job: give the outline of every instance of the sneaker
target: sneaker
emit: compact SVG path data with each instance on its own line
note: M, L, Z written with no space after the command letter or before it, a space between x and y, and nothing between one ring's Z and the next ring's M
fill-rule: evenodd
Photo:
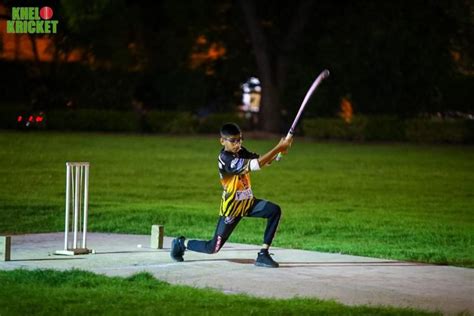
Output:
M262 267L275 268L279 267L279 264L273 260L268 251L268 249L261 249L261 250L258 254L258 256L255 262L255 265L258 266Z
M176 238L172 241L171 247L170 256L174 261L180 262L184 261L183 256L186 249L185 244L184 245L185 237L181 236Z

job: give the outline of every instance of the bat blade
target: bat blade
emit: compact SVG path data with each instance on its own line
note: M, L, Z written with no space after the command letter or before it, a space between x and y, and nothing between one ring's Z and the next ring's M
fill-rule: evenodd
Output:
M323 80L327 78L330 74L329 70L325 69L319 74L307 92L301 104L297 114L294 120L292 125L289 130L286 136L286 139L290 139L293 135L298 122L304 110L307 103L315 91L318 86L320 85ZM279 162L282 156L280 152L275 159Z

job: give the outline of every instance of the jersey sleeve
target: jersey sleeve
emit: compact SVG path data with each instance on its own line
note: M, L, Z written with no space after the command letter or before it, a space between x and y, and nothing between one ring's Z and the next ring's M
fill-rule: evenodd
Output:
M221 174L230 174L237 175L244 174L250 171L259 170L258 159L259 155L248 151L243 147L239 152L238 158L227 151L222 151L219 156L218 162L219 170Z
M250 159L236 157L226 152L222 152L219 156L219 170L222 172L220 173L237 175L247 173L250 169Z
M243 158L250 159L257 159L261 156L256 153L254 153L249 151L244 147L243 146L240 152L239 151L239 156Z
M241 151L239 152L239 156L250 160L249 165L249 171L256 171L260 170L260 166L258 160L258 158L261 156L256 153L251 152L246 149L247 148L242 147Z

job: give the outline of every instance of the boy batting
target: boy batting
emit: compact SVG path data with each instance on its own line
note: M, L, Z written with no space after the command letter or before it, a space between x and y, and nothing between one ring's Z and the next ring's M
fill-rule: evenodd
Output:
M207 241L199 240L188 240L183 236L173 239L170 254L172 259L179 262L184 261L183 257L186 250L210 254L217 253L228 239L235 228L243 217L260 218L267 218L267 224L264 232L262 248L258 254L255 262L256 266L277 268L279 264L273 260L269 253L269 249L275 235L281 216L281 210L278 205L266 200L255 198L253 194L251 186L250 173L259 170L263 167L268 165L281 153L286 153L292 142L292 137L283 138L273 149L261 156L248 150L242 146L243 139L241 130L237 124L227 123L220 128L220 142L223 147L218 155L218 166L221 184L223 188L222 197L217 225L213 238Z

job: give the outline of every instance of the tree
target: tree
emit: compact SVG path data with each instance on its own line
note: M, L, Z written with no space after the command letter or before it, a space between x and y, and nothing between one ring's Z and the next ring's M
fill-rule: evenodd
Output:
M285 88L286 79L289 65L289 57L296 49L311 15L311 11L314 1L305 0L290 4L285 8L277 6L272 6L271 3L260 3L260 7L257 7L257 2L250 0L241 0L239 1L251 40L262 83L263 90L262 95L262 109L264 117L263 126L266 131L276 132L280 132L281 112L281 107L280 94ZM266 19L258 16L257 11L258 9L276 14L276 11L284 12L284 17L277 21L278 15L272 16L267 16ZM296 8L292 16L286 25L277 25L278 22L284 22L286 15L292 8Z

